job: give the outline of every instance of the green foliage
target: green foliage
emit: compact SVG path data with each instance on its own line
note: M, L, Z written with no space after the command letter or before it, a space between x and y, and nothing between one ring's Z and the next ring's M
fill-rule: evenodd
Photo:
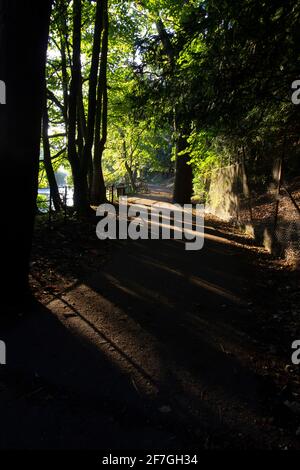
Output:
M300 57L298 53L300 9L299 3L290 0L233 2L228 0L126 0L109 3L110 23L108 69L109 98L108 139L103 161L103 169L107 184L128 179L148 176L153 172L171 172L173 164L170 159L175 152L172 148L177 135L173 131L174 115L186 135L194 177L196 193L206 173L216 167L229 164L245 157L253 182L264 178L265 171L270 171L271 159L282 152L282 143L287 136L289 170L293 175L297 171L299 124L299 110L291 102L291 83L299 77ZM66 46L66 78L68 87L70 81L72 2L56 0L51 29L47 69L48 87L56 97L50 107L51 134L64 134L66 129L62 110L58 103L63 103L63 81L61 45ZM88 83L91 59L95 2L83 2L82 59L83 99L86 118ZM64 149L67 143L64 135L51 140L51 151L54 156ZM172 55L168 54L157 27L160 20L163 24L166 37L172 47ZM66 153L61 153L56 164L67 166Z
M138 104L137 92L139 85L139 75L138 70L141 60L140 45L143 37L153 30L150 18L139 2L126 1L110 2L109 10L110 20L108 66L108 93L109 97L108 122L108 139L103 158L103 172L107 185L128 179L129 171L136 178L145 176L154 171L167 172L171 168L170 130L166 122L160 122L144 107ZM56 0L51 25L47 69L47 86L50 91L49 100L50 134L59 136L50 139L51 151L55 172L61 165L69 170L66 151L67 144L66 135L66 125L64 113L64 86L69 91L71 75L72 38L72 3L61 0ZM88 94L88 79L90 71L94 29L95 2L82 2L82 53L81 51L84 113L87 120ZM41 161L40 170L40 186L46 186L44 166ZM63 69L63 52L65 56L65 73Z
M199 132L195 129L188 138L190 161L193 166L194 172L194 193L204 201L206 200L207 192L207 182L210 178L211 173L215 168L225 166L231 163L231 155L232 155L229 143L226 144L224 138L214 135L212 132L204 131Z
M39 194L38 193L37 200L37 207L39 211L43 212L47 212L48 208L49 208L49 204L47 195Z

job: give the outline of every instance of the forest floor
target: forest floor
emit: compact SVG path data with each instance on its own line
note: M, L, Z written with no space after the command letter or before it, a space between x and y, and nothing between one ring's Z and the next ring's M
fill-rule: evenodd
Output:
M227 224L207 216L205 227L205 245L201 251L187 252L181 240L117 241L99 241L95 234L95 224L57 220L50 229L42 217L37 224L32 262L31 284L39 305L33 313L1 328L1 338L7 344L7 366L0 368L0 411L1 421L0 448L167 449L300 449L300 366L292 365L292 341L300 339L299 322L300 312L299 275L273 259L260 247ZM152 199L159 200L167 195L159 188L152 188Z

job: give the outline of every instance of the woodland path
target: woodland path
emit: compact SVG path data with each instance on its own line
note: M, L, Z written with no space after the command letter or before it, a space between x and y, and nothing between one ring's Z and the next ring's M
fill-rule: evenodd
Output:
M232 233L227 233L219 225L207 221L205 231L205 247L200 251L185 251L183 242L174 240L126 241L112 242L111 259L96 271L87 270L62 295L55 295L33 315L3 329L1 336L7 343L8 367L0 371L0 407L1 423L7 423L5 433L1 424L0 447L20 447L61 448L177 448L264 448L297 447L294 431L285 430L277 409L280 390L273 379L269 352L270 332L261 326L273 294L262 282L266 273L254 264L259 252L249 246L249 240ZM162 189L150 187L152 193L145 198L160 200ZM283 368L288 359L279 351L276 360ZM276 330L274 341L285 341Z

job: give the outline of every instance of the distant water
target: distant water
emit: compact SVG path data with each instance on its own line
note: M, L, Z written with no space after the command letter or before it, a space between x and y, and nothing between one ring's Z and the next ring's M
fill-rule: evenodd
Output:
M73 188L68 187L67 190L67 206L71 207L72 206L73 206L74 197L74 193ZM38 190L38 194L47 197L47 204L49 208L50 188L39 188ZM59 190L61 197L61 198L64 203L65 193L65 187L60 187ZM48 210L49 209L46 210L42 208L40 208L43 212Z

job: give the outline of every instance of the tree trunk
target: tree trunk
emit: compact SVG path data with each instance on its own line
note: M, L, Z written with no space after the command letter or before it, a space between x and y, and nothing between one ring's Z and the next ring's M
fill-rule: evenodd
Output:
M63 113L66 133L68 128L68 120L69 98L69 84L68 69L67 50L67 46L69 38L69 32L67 24L67 6L64 0L59 0L61 1L56 5L60 12L60 20L59 24L60 32L60 47L61 59L62 77L63 99Z
M128 164L127 157L127 147L125 138L124 133L121 134L124 136L123 145L123 156L124 160L125 168L127 172L130 183L132 187L132 189L135 193L137 191L136 182L135 184L136 175L132 170L132 169L131 165Z
M82 171L78 152L76 142L77 121L78 115L78 99L80 95L81 79L81 31L82 9L81 0L74 0L73 5L73 52L72 75L70 87L69 104L68 129L68 156L71 167L74 187L74 206L80 215L85 215L89 211L87 180Z
M175 51L173 45L167 32L164 24L160 17L156 22L156 28L158 32L160 40L163 46L164 51L169 60L171 68L172 67L174 66Z
M193 191L193 174L192 167L189 163L189 157L188 152L181 154L187 147L187 142L180 125L181 123L177 123L178 117L175 109L174 129L176 161L174 190L173 195L173 202L181 204L190 203ZM156 26L165 54L169 60L170 68L173 69L174 67L175 50L162 20L159 18L156 22Z
M127 172L131 187L132 187L133 192L137 192L137 187L135 182L136 176L136 172L133 172L129 165L128 164L126 160L125 163L125 168Z
M106 191L102 168L102 158L107 139L108 100L107 85L107 70L109 22L108 13L108 2L105 0L103 8L103 35L101 53L101 57L99 81L98 87L95 132L94 158L93 161L93 175L91 193L91 200L92 204L97 205L106 202Z
M193 191L193 174L192 167L189 163L189 153L184 151L188 146L186 139L180 134L176 142L176 163L175 180L173 198L173 203L184 204L190 204Z
M29 294L28 280L29 264L36 204L39 162L42 110L45 85L45 67L51 0L33 0L29 3L16 0L0 0L0 79L4 81L7 89L6 104L0 106L0 151L1 171L3 176L0 187L2 228L1 291L1 313L8 313L22 308Z
M93 44L92 59L89 81L88 104L88 113L86 135L85 144L83 152L83 158L82 163L85 174L89 174L89 180L92 185L93 164L92 157L92 150L94 142L95 126L97 102L97 84L100 59L101 41L104 24L105 2L98 0L97 2L95 24Z
M62 204L59 191L52 164L48 130L49 126L49 120L47 102L47 96L45 92L44 105L42 135L43 140L44 160L44 164L47 177L49 183L50 191L54 206L55 210L58 212L62 209Z

